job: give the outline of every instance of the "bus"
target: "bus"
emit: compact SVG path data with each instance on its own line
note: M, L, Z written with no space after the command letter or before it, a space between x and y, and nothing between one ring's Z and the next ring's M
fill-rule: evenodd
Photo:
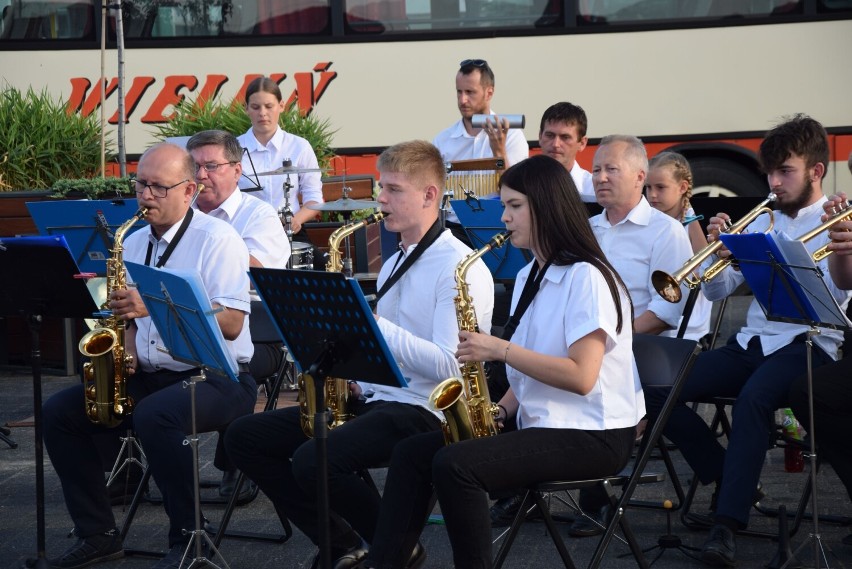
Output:
M564 100L583 106L589 119L590 146L577 159L589 170L599 137L615 133L639 135L652 155L665 149L681 151L693 164L698 194L751 196L766 195L766 181L757 168L755 152L764 133L784 117L803 111L825 124L831 137L831 163L825 185L827 193L852 190L852 177L845 163L852 149L852 79L847 60L852 52L852 0L270 0L135 0L122 2L125 71L126 149L132 161L154 141L154 126L168 120L174 106L184 100L240 99L248 82L260 75L272 76L301 111L328 120L334 132L335 174L375 174L375 156L392 143L417 138L428 140L458 119L453 82L461 59L485 58L497 74L492 109L526 116L525 136L536 153L540 114L553 103ZM0 0L0 85L46 90L67 102L69 112L96 113L103 104L113 138L118 123L116 17L101 0ZM106 98L100 96L102 39L106 48Z

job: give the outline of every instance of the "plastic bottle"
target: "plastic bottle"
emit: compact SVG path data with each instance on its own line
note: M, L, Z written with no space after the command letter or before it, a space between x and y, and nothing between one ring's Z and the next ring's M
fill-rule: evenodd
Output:
M802 472L804 468L804 460L802 450L788 443L784 450L784 463L786 472ZM783 418L782 425L786 434L792 439L798 441L802 440L799 424L794 415L791 409L787 408L783 410Z

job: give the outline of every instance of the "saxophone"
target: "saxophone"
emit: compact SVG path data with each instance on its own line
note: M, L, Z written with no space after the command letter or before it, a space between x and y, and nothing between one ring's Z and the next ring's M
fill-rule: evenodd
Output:
M467 362L461 365L461 376L447 379L439 384L430 395L428 402L430 409L443 412L445 419L442 425L445 440L447 444L469 439L496 435L498 431L495 419L498 413L498 407L490 399L483 362ZM499 248L505 244L511 232L507 231L496 235L483 247L466 256L457 266L455 270L456 287L458 294L454 299L459 329L471 332L479 332L475 310L466 279L466 275L471 265L490 250Z
M349 391L348 380L330 377L325 379L324 388L324 395L325 403L330 413L329 429L335 428L353 417L348 409ZM376 212L361 221L345 225L335 230L329 238L329 248L326 266L326 272L344 272L341 245L343 239L365 226L381 221L386 215L381 212ZM310 374L299 374L297 386L301 425L305 435L312 438L314 434L314 419L317 408L315 380Z
M108 307L110 295L114 290L126 289L126 272L123 263L123 239L128 230L138 221L144 219L148 208L142 207L128 220L121 225L115 233L111 256L106 262L106 298L98 314L102 316L94 328L79 341L79 352L90 359L83 367L85 413L88 419L94 423L108 427L115 427L132 412L134 402L126 393L127 374L126 364L130 356L125 352L125 321L112 315Z

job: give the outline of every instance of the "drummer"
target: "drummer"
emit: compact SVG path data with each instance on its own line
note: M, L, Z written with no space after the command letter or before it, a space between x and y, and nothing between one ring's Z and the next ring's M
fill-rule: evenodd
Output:
M288 235L296 242L311 243L302 225L308 221L315 219L320 213L305 206L323 203L321 173L317 158L309 142L303 138L284 131L279 125L279 117L286 108L286 103L276 82L267 77L261 77L250 82L246 90L246 111L251 121L251 128L237 139L246 152L242 159L244 174L240 181L240 188L245 191L258 190L256 195L273 206L281 218ZM314 254L314 267L320 269L324 266L321 258ZM280 174L263 176L258 174L280 170ZM284 192L285 186L289 187L288 196Z

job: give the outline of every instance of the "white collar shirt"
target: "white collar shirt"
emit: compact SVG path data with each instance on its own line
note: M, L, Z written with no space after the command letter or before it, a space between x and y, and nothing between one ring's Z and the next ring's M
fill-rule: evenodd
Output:
M569 173L571 176L583 202L596 202L596 198L593 185L592 174L588 171L584 169L575 161L573 166Z
M680 223L669 216L651 207L644 196L623 220L612 226L606 216L606 211L591 218L590 224L605 255L628 288L633 304L635 318L649 310L673 329L678 325L685 303L686 293L679 303L671 303L663 299L656 291L651 281L653 271L661 270L671 274L678 270L692 255L691 245Z
M255 197L242 192L238 188L216 208L210 211L208 215L229 223L241 236L248 249L250 255L267 268L285 269L290 256L290 244L276 211L267 203Z
M224 341L229 354L236 363L249 363L253 353L249 330L249 319L250 308L247 248L234 229L223 221L210 217L199 211L194 211L191 221L184 234L165 263L164 268L195 269L200 275L210 302L245 313L243 327L237 339ZM151 316L134 320L137 326L136 341L137 355L142 371L153 372L162 370L185 371L193 366L176 361L167 354L160 334L153 324ZM154 266L176 235L182 220L170 228L159 240L155 238L149 227L135 232L127 237L124 243L124 260L145 265L149 244L152 252L149 265Z
M645 413L643 393L633 355L629 300L622 292L620 298L623 322L620 334L616 332L618 313L603 275L588 262L562 266L551 265L542 279L540 289L523 315L511 339L513 343L544 355L567 358L569 348L574 342L599 329L606 333L606 346L599 375L591 392L584 396L546 385L507 365L507 377L519 404L517 417L519 428L566 428L588 430L608 430L635 426ZM519 272L513 294L512 308L514 312L530 273L531 263Z
M375 384L364 384L375 391L374 399L378 399L408 403L426 407L429 396L438 383L450 377L459 376L460 368L455 356L459 329L454 301L457 295L455 276L456 266L472 251L446 230L438 238L379 301L377 307L378 325L389 348L408 383L408 388L402 389ZM483 261L479 259L469 267L466 278L480 329L490 331L494 298L494 286L491 274ZM385 262L380 271L377 281L379 290L405 258L401 250ZM411 245L404 254L409 256L417 245Z
M241 189L252 188L258 185L262 188L258 193L259 198L272 205L276 212L281 210L285 203L283 188L288 181L292 186L289 194L291 210L294 214L300 210L299 196L302 203L314 202L323 203L321 175L319 171L287 175L255 176L256 173L271 171L281 168L285 160L290 160L292 168L319 169L316 155L308 141L298 136L286 132L279 127L268 143L264 146L257 140L251 129L237 138L242 146L247 149L248 156L244 155L242 161L243 175L238 185Z
M746 349L749 341L755 336L759 337L763 355L768 356L791 343L795 337L808 331L810 326L768 320L759 303L753 299L748 310L745 325L735 337L741 348ZM823 209L822 204L827 200L824 196L817 202L799 210L796 217L792 218L778 211L774 211L774 226L772 232L794 239L819 226ZM731 293L745 280L741 272L728 267L715 278L702 286L705 294L710 300L721 300ZM843 339L842 332L819 327L820 333L814 337L813 341L833 359L837 360L839 347ZM827 258L816 264L823 272L826 285L831 293L844 310L849 300L850 293L835 286L829 275ZM829 242L828 232L823 232L804 244L810 254ZM747 231L751 233L766 232L768 225L768 215L762 215L749 225ZM716 261L716 256L711 256L701 267L702 273L711 263Z
M708 300L704 294L703 290L699 290L691 313L689 322L683 336L684 338L697 341L709 333L710 329L710 322L713 303ZM682 323L675 329L665 331L659 335L671 337L677 337L677 333ZM694 210L690 207L686 213L687 217L695 215ZM684 229L687 234L687 238L689 238L689 225L685 225ZM682 294L688 294L688 292L682 288ZM697 223L696 220L690 223Z

